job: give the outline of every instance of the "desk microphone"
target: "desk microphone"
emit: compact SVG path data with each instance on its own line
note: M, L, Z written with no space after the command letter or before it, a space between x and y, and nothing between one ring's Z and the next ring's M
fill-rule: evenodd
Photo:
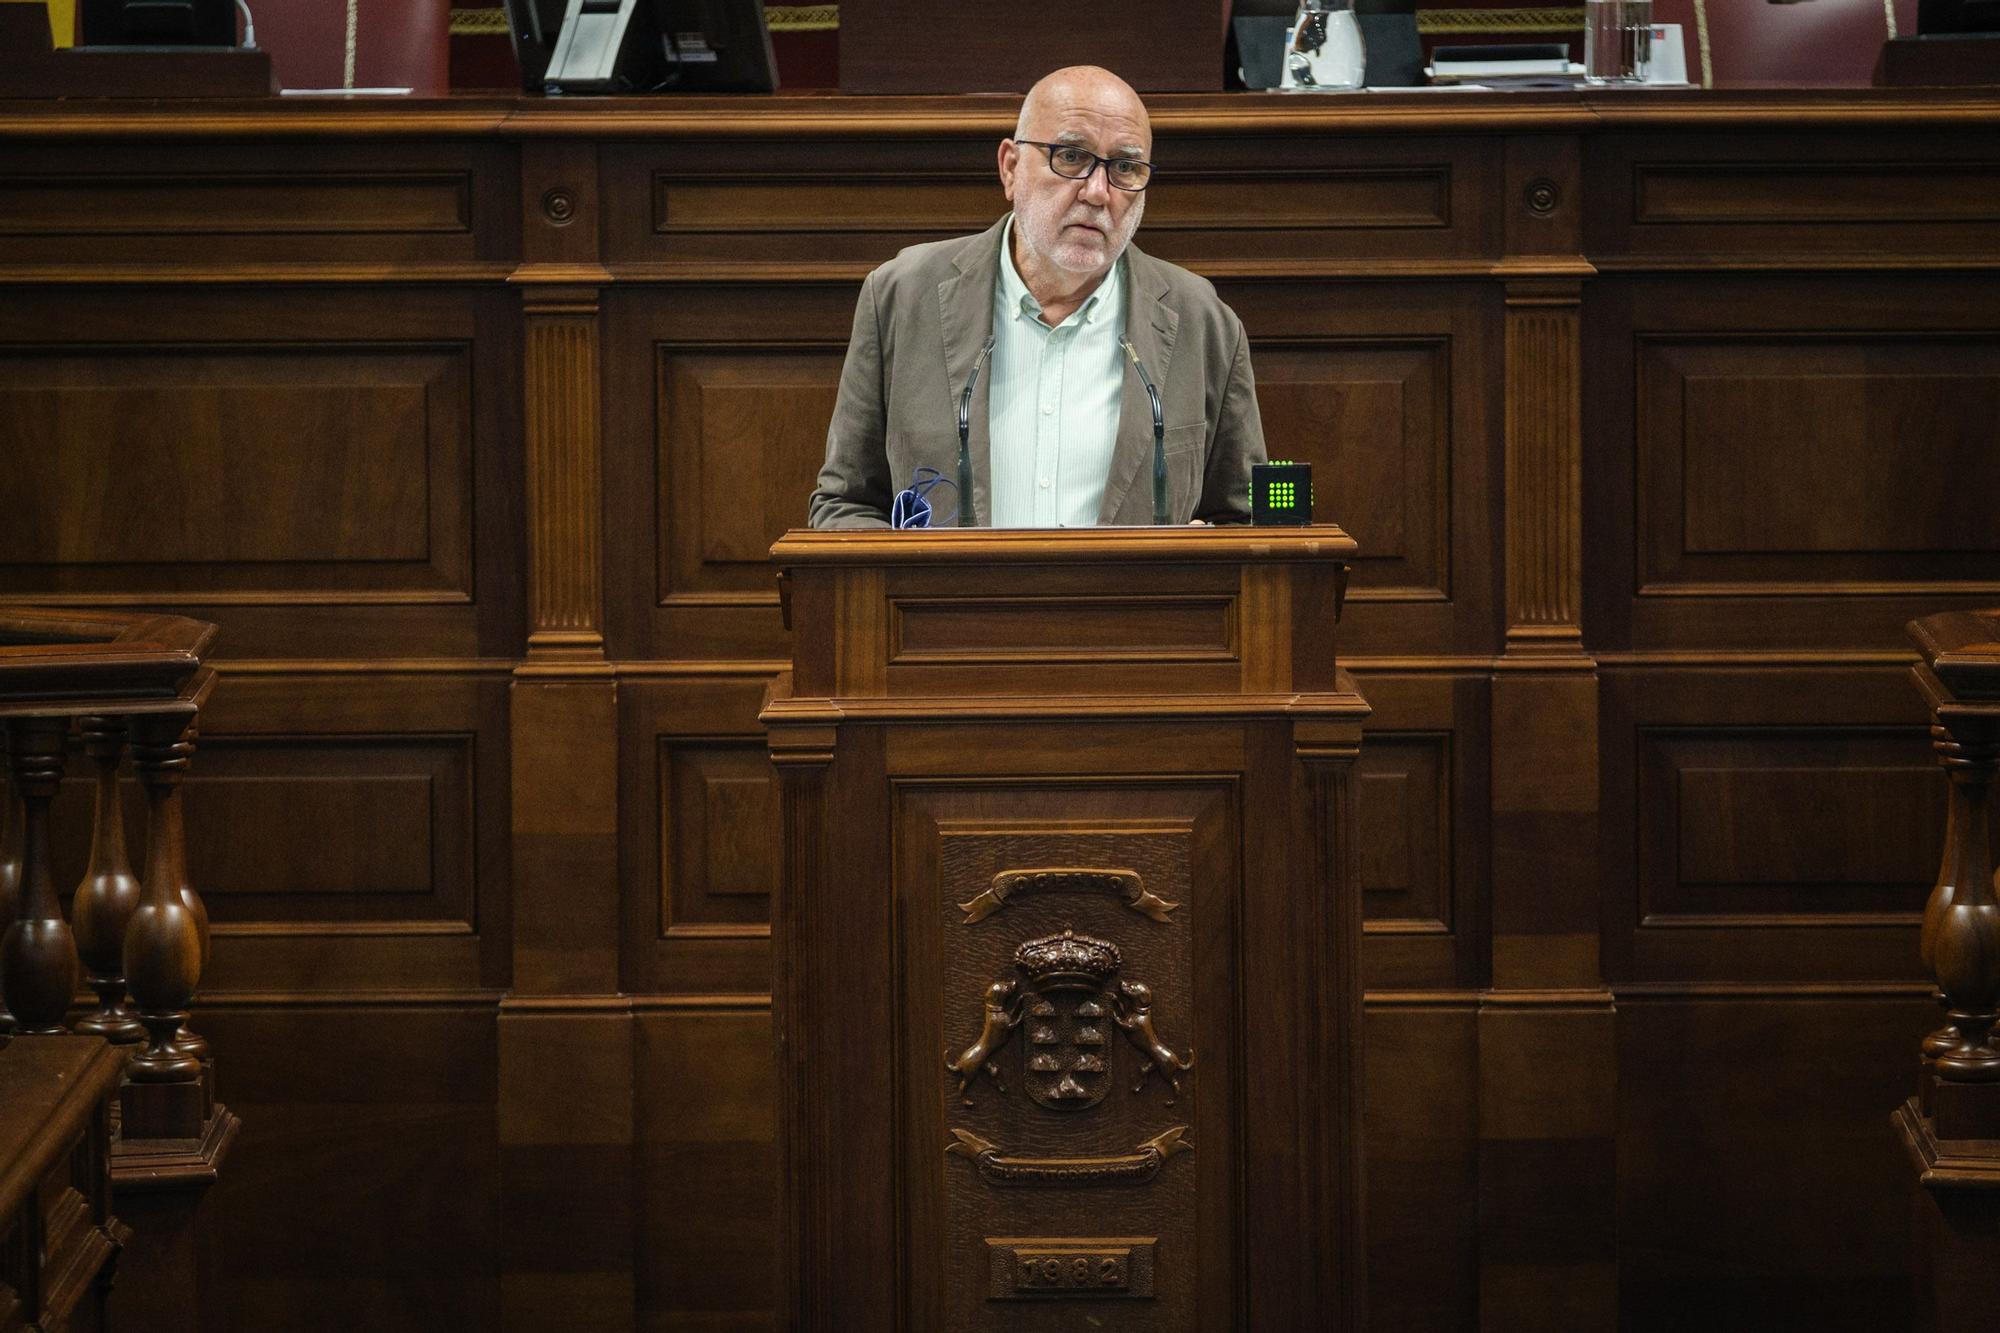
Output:
M995 338L990 333L983 345L972 369L958 405L957 425L958 429L958 510L957 525L963 529L974 526L971 462L969 452L969 428L971 399L983 364L993 349Z
M1166 457L1164 447L1164 425L1162 404L1157 391L1134 347L1128 339L1121 339L1121 344L1131 364L1137 372L1149 397L1153 421L1154 443L1153 478L1154 506L1154 525L1164 525L1169 523Z

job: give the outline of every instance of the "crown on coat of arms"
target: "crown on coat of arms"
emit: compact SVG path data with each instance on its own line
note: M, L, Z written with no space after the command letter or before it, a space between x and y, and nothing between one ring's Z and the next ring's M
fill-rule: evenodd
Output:
M1024 942L1016 949L1015 962L1037 986L1058 989L1076 987L1093 989L1103 984L1119 970L1122 960L1116 944L1088 936L1077 936L1071 928L1062 933Z

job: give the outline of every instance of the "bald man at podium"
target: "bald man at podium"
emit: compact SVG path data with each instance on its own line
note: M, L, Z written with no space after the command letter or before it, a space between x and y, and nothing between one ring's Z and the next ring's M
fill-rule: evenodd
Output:
M970 478L972 522L994 528L1153 524L1162 499L1167 522L1248 522L1250 468L1266 458L1248 347L1241 322L1204 279L1133 247L1152 174L1150 118L1135 91L1106 69L1072 66L1047 75L1027 94L1013 135L998 144L999 177L1012 211L979 235L909 247L870 274L862 288L809 521L820 528L884 526L913 507L897 494L917 487L943 527L953 523L960 475ZM1156 495L1156 453L1164 451L1165 487Z

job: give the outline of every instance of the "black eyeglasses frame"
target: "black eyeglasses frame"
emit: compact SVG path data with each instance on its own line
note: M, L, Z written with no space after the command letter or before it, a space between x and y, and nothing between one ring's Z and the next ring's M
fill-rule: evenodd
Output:
M1155 168L1153 162L1133 157L1104 157L1076 144L1014 139L1014 144L1042 147L1051 172L1065 179L1087 181L1102 166L1105 170L1107 184L1112 188L1129 193L1143 192L1148 186ZM1053 155L1058 148L1083 153L1092 158L1091 166L1080 176L1072 176L1054 168ZM1136 164L1146 168L1146 179L1136 186L1119 185L1109 167L1115 162Z

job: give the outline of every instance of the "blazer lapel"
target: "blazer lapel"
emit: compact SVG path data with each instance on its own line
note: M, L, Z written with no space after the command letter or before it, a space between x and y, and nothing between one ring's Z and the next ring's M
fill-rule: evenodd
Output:
M1149 524L1152 518L1153 417L1149 399L1137 372L1127 363L1124 368L1119 424L1098 522L1101 526L1118 523L1121 510L1132 509L1128 523ZM1128 246L1126 334L1160 394L1163 405L1168 401L1168 384L1179 314L1169 300L1169 285L1155 267L1155 260ZM1145 494L1126 505L1136 483Z
M1006 218L968 242L954 260L955 272L938 284L942 363L948 409L945 421L949 436L947 477L956 484L957 408L969 376L992 329L993 292L998 273L998 248ZM992 365L989 356L970 404L968 442L973 478L974 519L978 526L990 526L989 394ZM956 513L957 495L950 499L951 510Z

